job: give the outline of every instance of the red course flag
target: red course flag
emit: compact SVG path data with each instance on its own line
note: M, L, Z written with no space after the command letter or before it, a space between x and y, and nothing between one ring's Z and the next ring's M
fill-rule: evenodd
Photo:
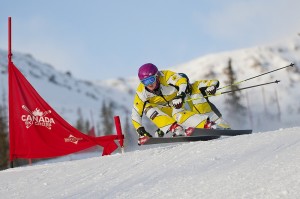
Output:
M10 160L12 161L17 158L47 158L65 155L83 150L96 145L104 146L103 155L108 155L118 148L114 140L119 138L117 135L113 135L98 137L93 137L82 133L73 127L68 123L51 107L48 104L37 92L12 62L9 62L9 117L10 151Z

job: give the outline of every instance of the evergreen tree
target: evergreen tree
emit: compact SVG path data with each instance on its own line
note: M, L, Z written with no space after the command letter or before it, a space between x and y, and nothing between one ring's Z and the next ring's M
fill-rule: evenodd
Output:
M245 122L246 110L246 109L241 103L241 93L240 91L236 91L228 94L225 96L227 97L225 101L227 105L228 116L232 122L231 123L240 127L242 127ZM225 68L224 72L226 75L228 79L228 80L224 82L229 85L232 85L230 90L235 90L239 89L238 85L234 84L236 81L236 75L232 67L232 61L233 60L229 59L227 68Z
M7 129L7 122L6 111L4 107L2 106L0 106L0 170L7 169L8 167L8 150Z
M95 128L97 129L96 132L97 133L96 136L101 136L102 135L101 132L101 121L99 121L96 123L96 127Z
M106 134L106 130L104 129L106 129L107 119L106 114L107 116L107 108L105 102L103 101L100 113L101 127L102 127L100 131L99 131L101 135L105 135Z
M103 135L111 135L113 131L114 126L113 113L113 102L109 102L108 106L106 105L104 101L103 102L101 109L101 113L100 117L102 122L102 127Z
M77 112L78 118L76 122L76 125L75 126L79 131L84 132L85 132L85 126L83 117L82 113L81 108L78 108Z
M84 132L88 133L91 127L90 128L90 124L89 120L86 120L84 128L86 130Z
M130 125L130 118L127 116L129 116L129 112L127 112L125 120L125 125L123 133L125 137L125 143L124 143L126 146L127 147L135 146L137 142L137 137L136 132L133 127L134 126Z
M130 130L129 119L128 114L126 114L125 123L124 131L129 133L131 129Z

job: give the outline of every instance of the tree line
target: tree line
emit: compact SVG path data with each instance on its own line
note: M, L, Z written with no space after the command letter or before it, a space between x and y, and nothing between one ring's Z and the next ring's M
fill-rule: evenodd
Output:
M91 128L93 127L97 129L97 132L99 132L99 136L109 135L113 134L114 130L115 130L114 119L114 112L115 106L114 102L110 101L106 103L104 100L99 111L99 114L100 122L97 122L97 124L92 124L94 123L90 121L93 119L86 119L84 118L82 113L82 109L80 108L77 109L77 114L78 118L75 123L74 127L80 131L84 133L88 133Z

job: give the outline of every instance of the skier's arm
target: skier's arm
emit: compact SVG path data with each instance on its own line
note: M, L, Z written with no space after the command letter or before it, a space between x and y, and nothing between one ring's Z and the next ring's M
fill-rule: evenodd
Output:
M185 93L187 86L187 80L188 79L184 78L176 73L171 71L163 71L165 72L164 74L168 84L173 85L178 88L178 95L182 93L183 92Z
M187 80L188 79L184 78L180 75L171 71L167 71L164 73L168 84L173 85L178 89L177 95L172 101L172 105L177 109L181 108L183 106L184 100L186 96Z
M134 128L135 128L138 135L139 136L145 136L152 137L145 129L142 125L142 121L143 111L145 107L146 103L139 98L138 94L136 94L134 102L134 106L132 110L132 121Z
M142 121L143 111L144 103L146 103L142 101L136 93L134 100L133 109L132 107L132 112L131 116L133 125L135 129L137 129L142 126Z
M219 81L217 80L199 80L197 81L198 83L198 87L199 89L205 87L214 86L219 87Z
M143 113L147 100L144 94L145 90L144 86L142 86L141 83L137 89L134 99L132 111L131 117L133 126L137 130L142 127L142 119Z

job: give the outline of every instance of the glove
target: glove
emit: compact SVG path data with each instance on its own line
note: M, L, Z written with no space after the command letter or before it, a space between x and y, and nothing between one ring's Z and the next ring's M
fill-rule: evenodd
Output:
M161 129L157 129L156 132L157 136L160 137L164 137L164 133Z
M139 127L137 130L137 131L140 136L144 136L151 137L153 136L147 132L144 127Z
M186 96L187 95L183 92L180 93L180 94L175 97L172 101L172 105L177 109L179 109L183 106L184 100Z
M206 88L206 94L209 95L214 95L216 92L217 87L215 86L210 86Z

